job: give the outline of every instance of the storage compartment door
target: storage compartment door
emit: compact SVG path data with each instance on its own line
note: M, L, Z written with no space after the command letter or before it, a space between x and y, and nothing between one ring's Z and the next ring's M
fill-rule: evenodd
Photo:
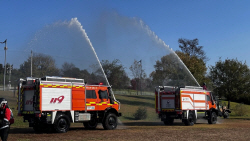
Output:
M24 107L23 105L23 111L33 111L33 102L34 90L25 90L23 94L23 103Z
M44 111L62 110L71 110L71 89L69 88L47 88L43 87L41 91L42 101L41 110Z
M162 95L161 98L162 102L161 100L161 108L164 109L175 109L175 95Z

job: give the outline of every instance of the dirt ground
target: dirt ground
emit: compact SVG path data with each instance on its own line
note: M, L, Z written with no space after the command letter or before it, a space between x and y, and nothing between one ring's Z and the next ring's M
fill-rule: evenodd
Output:
M161 122L139 122L137 121L120 123L117 130L104 130L100 124L96 130L87 130L79 125L71 128L67 133L60 133L62 134L54 133L46 133L38 134L34 132L32 128L11 128L8 140L11 141L42 141L46 140L55 141L73 141L80 140L78 141L89 140L126 140L146 141L157 140L193 140L233 140L250 140L250 136L249 132L250 128L250 119L218 119L218 124L210 125L205 122L207 121L198 120L194 126L186 126L181 123L177 121L173 126L166 126Z

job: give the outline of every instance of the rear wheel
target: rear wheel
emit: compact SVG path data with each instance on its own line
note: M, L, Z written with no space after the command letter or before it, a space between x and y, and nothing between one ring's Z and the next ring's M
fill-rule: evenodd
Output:
M165 121L164 119L164 124L167 125L173 125L174 122L174 118L168 117L167 117Z
M61 115L57 116L57 117L54 124L54 128L56 132L60 133L64 133L68 131L70 127L70 123L68 117L65 115Z
M189 119L184 119L183 121L186 126L193 126L196 121L196 117L194 113L194 111L189 111L188 118Z
M91 130L96 129L96 128L98 124L97 119L96 118L92 118L89 122L84 122L83 124L86 129L90 129Z
M111 130L116 129L117 125L117 116L113 113L108 113L104 120L102 124L104 128L104 129L109 130Z
M208 117L208 123L211 124L216 124L217 120L217 116L215 112L211 112L211 113Z

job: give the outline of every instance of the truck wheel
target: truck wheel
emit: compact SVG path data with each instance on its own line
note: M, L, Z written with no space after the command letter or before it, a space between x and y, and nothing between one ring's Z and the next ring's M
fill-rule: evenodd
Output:
M208 123L211 124L216 124L217 120L217 116L215 112L212 112L211 115L208 116Z
M68 131L70 127L70 123L68 117L67 116L62 114L62 115L57 116L57 117L54 124L54 128L56 132L60 133L64 133Z
M229 114L226 110L223 115L223 116L225 119L229 117Z
M108 113L104 120L102 124L105 130L111 130L116 129L117 125L117 116L113 113Z
M173 125L174 121L174 118L172 118L168 117L165 121L164 119L164 124L167 125Z
M196 121L196 119L195 115L193 111L190 111L189 114L188 119L184 119L183 121L186 126L193 126Z
M90 129L91 130L96 129L96 128L98 124L97 119L96 118L92 118L89 122L84 122L83 124L86 129Z

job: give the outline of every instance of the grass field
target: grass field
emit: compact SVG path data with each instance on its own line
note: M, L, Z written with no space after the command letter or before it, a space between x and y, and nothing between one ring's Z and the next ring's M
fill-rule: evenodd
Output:
M126 95L116 94L116 99L121 102L121 108L119 112L120 112L122 113L122 117L118 118L123 122L136 121L133 116L133 115L139 107L146 107L147 111L147 118L142 121L149 122L147 121L155 122L160 121L155 111L155 96L151 95ZM0 91L0 97L3 97L7 99L9 103L9 106L12 110L15 117L15 124L11 125L14 127L28 127L28 122L24 123L22 117L17 116L17 95L10 91ZM231 107L232 113L231 113L229 118L250 118L250 105L245 105L246 109L249 111L247 115L243 116L235 116L235 114L234 107L239 103L231 102ZM222 101L222 103L226 103L227 105L227 101Z
M154 107L154 96L146 95L123 95L117 94L115 98L121 102L121 107L120 112L124 115L121 117L119 117L119 124L117 130L107 131L102 128L101 124L99 124L96 130L87 130L80 124L72 124L70 131L66 133L62 134L50 133L36 134L33 129L28 127L28 122L24 123L22 120L22 117L17 116L17 98L12 92L4 91L6 92L0 91L0 97L3 97L7 99L15 117L15 123L11 127L10 134L8 140L19 141L47 140L63 141L82 140L134 140L138 141L157 140L207 140L250 140L250 136L248 134L250 127L250 115L248 115L241 117L234 116L233 107L238 103L231 102L232 109L232 113L229 119L225 119L221 118L218 119L218 124L210 125L205 121L201 121L197 122L194 126L185 126L179 121L175 122L174 126L165 126L157 117ZM144 120L135 120L133 115L139 106L147 107L148 118ZM249 104L245 108L250 109Z

